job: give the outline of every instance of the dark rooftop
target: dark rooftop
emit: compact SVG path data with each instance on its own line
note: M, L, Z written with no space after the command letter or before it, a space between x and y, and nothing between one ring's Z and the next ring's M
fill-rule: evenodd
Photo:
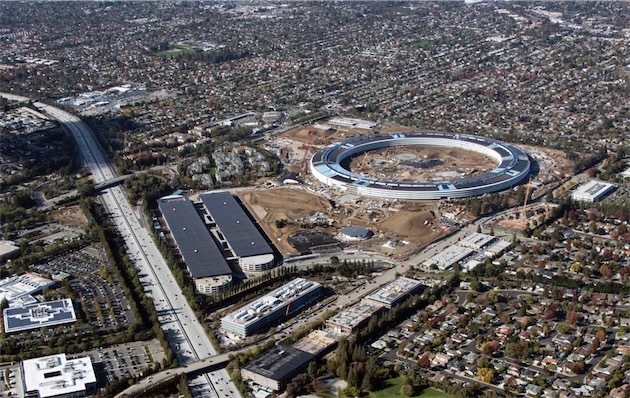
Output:
M202 202L233 250L236 255L241 258L245 257L269 254L274 254L272 249L251 220L245 211L233 196L228 192L215 192L200 195Z
M193 278L197 279L212 276L233 274L217 244L206 227L200 215L190 200L183 196L168 196L158 200L158 205L174 238L184 260Z
M299 369L315 357L314 355L300 350L290 346L277 345L272 348L261 356L247 364L244 368L255 373L276 381L280 381L291 374L297 369Z
M372 232L368 229L364 227L358 226L349 226L344 228L341 232L343 234L347 236L358 238L366 239L372 236Z

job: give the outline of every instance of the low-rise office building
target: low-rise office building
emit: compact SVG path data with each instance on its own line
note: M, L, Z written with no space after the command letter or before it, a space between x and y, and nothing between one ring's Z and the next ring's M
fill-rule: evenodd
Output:
M418 281L404 277L400 277L385 285L379 289L371 293L364 298L364 302L373 303L376 305L381 305L390 310L393 306L402 301L410 295L420 290L423 285Z
M59 398L82 397L86 396L92 392L96 385L96 376L91 361L89 357L85 357L68 360L65 354L58 354L49 356L31 359L23 361L21 369L24 383L24 397L31 398Z
M41 303L34 303L21 306L12 307L4 309L3 314L5 333L9 333L18 332L46 327L58 326L59 325L76 322L76 317L71 298Z
M268 326L279 319L292 314L311 303L321 295L322 287L319 283L306 280L301 278L297 278L268 294L229 314L225 316L221 319L221 329L225 332L236 337L246 337Z
M577 188L576 190L571 193L571 197L574 201L578 201L590 203L600 201L608 195L615 189L615 185L601 181L592 180Z
M304 371L310 361L314 359L314 355L290 346L285 346L277 345L272 348L261 356L247 364L241 371L242 378L246 380L250 380L261 386L267 387L275 391L280 391L284 389L289 381L296 375Z
M356 304L338 313L326 321L326 325L339 335L344 336L348 336L369 320L374 315L382 309L383 305L367 301L361 301Z

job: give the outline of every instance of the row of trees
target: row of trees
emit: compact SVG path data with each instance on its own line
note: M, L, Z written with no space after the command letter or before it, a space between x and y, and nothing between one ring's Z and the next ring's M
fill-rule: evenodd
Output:
M96 230L100 241L110 262L114 267L114 271L121 282L123 290L127 298L136 322L129 326L128 333L133 340L143 340L154 337L158 338L165 352L165 359L164 366L172 366L177 364L177 360L158 322L155 308L151 299L145 295L135 267L126 254L124 243L111 224L102 208L93 199L83 199L80 204L88 219L92 220L89 225Z

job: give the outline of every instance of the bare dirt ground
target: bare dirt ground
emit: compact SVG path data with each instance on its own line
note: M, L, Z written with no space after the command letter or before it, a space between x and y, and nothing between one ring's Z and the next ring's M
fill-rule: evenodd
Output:
M64 224L72 227L81 228L86 228L88 224L88 220L86 218L78 205L74 205L61 209L52 211L50 214L54 219Z
M284 254L294 254L298 252L287 241L288 237L299 230L299 223L293 222L302 218L311 216L317 212L326 213L330 205L327 200L305 190L296 188L279 188L254 191L244 191L238 192L239 197L258 221L280 251ZM290 222L284 227L279 229L275 222L280 220L286 220Z
M240 198L283 254L289 255L299 253L296 249L288 243L289 239L297 233L316 232L324 232L333 236L348 225L365 226L374 233L374 237L368 240L355 243L365 249L399 255L407 255L431 242L445 233L436 216L436 205L432 202L399 202L385 209L371 210L373 206L338 204L334 208L328 199L300 187L284 187L280 188L237 192ZM308 221L316 212L334 221L332 226L315 226L305 229L302 224ZM398 243L390 248L381 246L388 240ZM281 220L286 220L286 225L281 228L275 223Z
M350 170L375 178L411 182L424 182L439 181L468 178L484 174L495 168L497 164L493 159L477 152L464 150L459 148L450 148L435 146L405 146L379 149L358 156L353 159L350 165Z
M405 257L417 249L425 246L448 232L448 228L440 223L435 202L390 202L367 198L351 202L337 203L337 208L331 208L329 201L323 197L329 191L322 189L321 196L304 189L283 188L279 189L243 193L241 197L283 253L292 254L297 252L288 242L288 238L299 232L309 235L309 231L335 235L347 225L357 225L369 228L375 234L371 239L352 244L363 249L386 253L399 257ZM497 166L494 160L479 153L453 148L409 146L372 151L358 156L348 165L352 171L375 178L414 182L451 180L471 177L486 173ZM428 129L405 127L392 124L384 124L373 130L333 126L330 130L316 129L312 126L299 126L276 137L288 170L302 172L307 159L318 150L329 144L360 136L382 133L424 131ZM526 151L536 164L536 170L532 179L532 195L544 194L546 189L553 188L573 167L571 160L561 151L522 145L515 142L516 147ZM305 230L300 227L301 221L292 221L311 216L318 211L334 220L333 226ZM284 219L291 221L284 228L278 229L274 222ZM318 124L328 124L325 119ZM383 246L387 241L391 244Z

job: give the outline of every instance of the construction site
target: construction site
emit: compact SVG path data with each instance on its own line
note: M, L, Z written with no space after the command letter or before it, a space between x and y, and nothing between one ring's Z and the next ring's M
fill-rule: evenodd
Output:
M274 137L266 145L268 149L279 155L285 171L294 178L261 184L255 189L240 190L237 194L284 256L302 253L334 251L349 246L390 255L397 258L404 258L450 232L457 220L447 220L440 212L437 200L395 200L370 197L336 191L317 182L309 173L308 162L315 152L329 145L353 138L381 133L410 132L417 130L393 125L379 126L355 119L335 118L318 121L314 124L296 127ZM425 146L398 146L361 153L351 159L347 167L355 173L392 180L422 182L474 177L486 173L496 167L496 160L477 152L456 148ZM571 164L556 153L548 153L538 148L527 148L544 167L554 163L554 167L541 169L536 179L528 185L528 200L541 192L541 184L559 181ZM502 217L503 227L510 230L519 227L521 218L537 215L540 211L538 206L526 208L525 216L519 213ZM348 226L366 227L372 234L370 238L342 239L339 233Z

